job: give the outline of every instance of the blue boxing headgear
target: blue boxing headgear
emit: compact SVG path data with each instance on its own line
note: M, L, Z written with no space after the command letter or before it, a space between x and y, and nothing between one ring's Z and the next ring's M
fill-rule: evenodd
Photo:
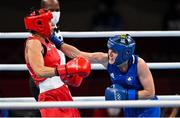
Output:
M111 49L116 52L118 53L118 55L116 59L114 64L117 65L119 65L128 60L129 60L134 53L135 47L135 42L129 34L124 34L126 35L117 35L113 37L109 38L107 45L109 49Z

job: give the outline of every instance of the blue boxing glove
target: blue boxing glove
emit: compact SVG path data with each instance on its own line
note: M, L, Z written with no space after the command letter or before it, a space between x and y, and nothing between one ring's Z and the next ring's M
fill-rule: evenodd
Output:
M105 93L105 100L136 100L137 98L137 91L133 89L129 89L129 90L122 87L122 86L118 84L115 84L111 85L112 86L106 88Z
M111 86L106 88L105 93L105 99L108 100L126 100L127 98L126 93L127 91L121 86L117 84L115 84L111 85Z
M48 38L55 44L56 48L60 49L61 45L64 43L63 38L60 34L59 38L56 33L54 33Z

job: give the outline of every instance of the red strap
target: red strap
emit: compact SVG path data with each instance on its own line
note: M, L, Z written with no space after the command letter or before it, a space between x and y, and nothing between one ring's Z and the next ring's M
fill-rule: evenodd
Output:
M30 38L29 36L27 40L38 40L47 47L47 43L40 38L41 37L35 36L30 36Z

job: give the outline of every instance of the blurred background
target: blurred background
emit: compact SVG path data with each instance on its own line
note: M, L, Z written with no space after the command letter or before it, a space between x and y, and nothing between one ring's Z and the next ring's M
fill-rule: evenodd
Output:
M61 31L138 31L161 30L180 30L180 1L176 0L112 0L60 0L61 8L61 16L59 24ZM179 37L135 37L137 44L135 53L141 57L147 62L175 62L180 60L180 54L179 56L180 48L179 44L180 42ZM23 18L32 7L39 8L40 4L40 0L0 0L0 32L26 32L24 25ZM29 83L28 85L29 74L27 71L17 72L10 72L0 71L0 97L28 97L32 96L29 90ZM105 88L111 85L107 71L103 70L104 71L93 71L89 77L85 79L80 87L76 88L70 88L73 96L103 96ZM157 95L172 95L180 93L179 80L179 70L151 70L152 74L153 74ZM24 45L25 39L0 39L0 64L24 64ZM70 39L64 38L65 42L79 48L80 50L92 52L99 51L107 52L106 44L107 40L106 38L94 39L96 38L82 39ZM81 116L93 116L94 110L87 109L89 110L81 110Z

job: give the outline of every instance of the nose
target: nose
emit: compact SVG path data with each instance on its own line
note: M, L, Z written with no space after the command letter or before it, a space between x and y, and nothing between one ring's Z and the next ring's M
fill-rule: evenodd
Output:
M50 23L53 30L55 27L55 26L50 20Z
M56 28L55 25L52 25L52 29Z
M109 54L110 57L113 57L113 53L111 51Z

